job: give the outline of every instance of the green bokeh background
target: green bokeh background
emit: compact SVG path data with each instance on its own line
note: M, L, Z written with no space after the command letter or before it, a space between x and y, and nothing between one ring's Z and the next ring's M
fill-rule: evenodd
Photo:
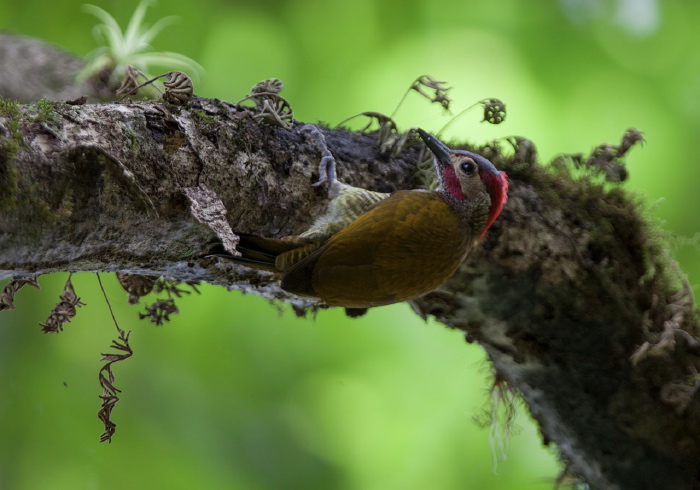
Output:
M94 274L72 276L78 294L87 304L60 335L42 335L36 323L45 319L68 276L61 274L41 278L42 291L24 289L16 298L17 309L0 315L0 489L220 488L225 489L354 489L551 488L559 467L522 408L506 461L492 466L490 431L474 422L488 399L489 370L479 346L465 344L460 334L415 317L406 304L375 309L359 320L348 320L337 310L321 311L314 321L299 319L287 308L277 308L259 298L202 286L202 295L178 299L181 313L162 329L136 319L139 307L128 307L114 276L102 275L122 328L130 330L134 357L113 367L123 395L112 416L119 426L113 444L100 444L98 360L116 334ZM649 216L658 221L675 256L694 284L700 276L697 247L700 170L694 150L700 126L700 5L693 1L621 0L544 0L537 2L510 0L257 1L171 0L149 8L147 20L178 14L182 19L155 39L154 48L187 54L206 68L195 93L236 102L259 80L275 76L286 82L285 94L300 121L336 123L362 110L390 113L415 77L426 73L451 83L456 112L487 96L505 100L509 117L500 127L482 124L476 111L451 126L447 136L480 142L516 134L533 139L544 162L560 152L587 152L598 142L617 142L627 127L643 129L648 143L630 153L628 189L645 196ZM0 0L0 27L52 41L81 55L98 46L90 33L95 20L80 10L81 1ZM411 96L396 117L400 125L438 130L448 119L439 109ZM125 26L137 2L95 1Z

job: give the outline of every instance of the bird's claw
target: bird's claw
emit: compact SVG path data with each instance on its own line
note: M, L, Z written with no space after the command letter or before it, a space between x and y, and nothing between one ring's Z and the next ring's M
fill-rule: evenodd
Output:
M337 180L336 175L336 161L332 155L325 155L321 160L319 167L319 171L320 177L318 181L311 186L317 187L326 182L330 182L328 183L331 184Z
M336 168L336 161L327 146L324 135L321 132L315 125L307 124L301 128L301 131L306 132L313 136L316 144L321 151L323 156L319 164L319 172L320 176L318 181L311 185L316 188L326 182L327 182L331 185L337 181Z

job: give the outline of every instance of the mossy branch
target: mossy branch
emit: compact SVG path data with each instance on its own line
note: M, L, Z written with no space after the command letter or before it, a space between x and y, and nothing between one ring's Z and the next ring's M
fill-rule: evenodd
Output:
M562 160L547 168L537 163L532 142L522 139L470 149L484 154L509 175L512 192L502 215L461 269L442 289L413 303L420 315L432 315L484 346L495 366L498 381L521 393L540 425L545 443L556 442L570 473L597 488L698 488L700 463L698 381L699 352L697 320L684 279L664 251L638 200L602 177L619 163L624 145L606 146L608 158L598 150L583 171ZM317 180L318 149L293 124L290 129L261 125L254 109L196 97L186 109L159 102L73 106L60 103L22 106L4 103L0 112L0 269L5 275L30 276L57 271L117 271L224 285L291 302L299 310L311 305L280 290L269 275L200 256L216 236L235 248L235 231L275 236L299 233L324 209L326 192L310 185ZM379 152L376 135L322 128L329 146L339 162L340 178L347 183L384 192L415 187L413 173L421 150L410 144L395 156Z

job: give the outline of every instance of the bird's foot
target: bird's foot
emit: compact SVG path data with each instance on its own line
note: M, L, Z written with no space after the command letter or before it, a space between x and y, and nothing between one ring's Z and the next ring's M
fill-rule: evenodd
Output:
M300 129L314 138L316 144L322 152L322 158L319 165L319 171L320 177L318 181L312 185L316 187L327 181L331 187L337 180L336 171L336 161L329 149L326 143L324 135L321 132L315 125L307 124Z

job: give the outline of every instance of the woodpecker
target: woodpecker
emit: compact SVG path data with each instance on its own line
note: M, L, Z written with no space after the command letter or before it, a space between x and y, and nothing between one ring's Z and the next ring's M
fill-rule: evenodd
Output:
M241 257L217 254L238 263L279 274L281 289L297 295L314 298L327 305L358 309L386 305L413 299L435 290L452 275L499 215L507 199L508 181L505 172L498 171L492 163L482 156L468 151L451 149L421 128L416 130L434 156L434 163L439 185L435 190L404 190L386 194L349 186L337 181L335 169L335 160L326 145L323 136L315 126L308 125L303 128L315 137L323 152L320 168L321 177L318 184L328 181L330 202L327 212L303 235L274 239L242 234L238 248Z

